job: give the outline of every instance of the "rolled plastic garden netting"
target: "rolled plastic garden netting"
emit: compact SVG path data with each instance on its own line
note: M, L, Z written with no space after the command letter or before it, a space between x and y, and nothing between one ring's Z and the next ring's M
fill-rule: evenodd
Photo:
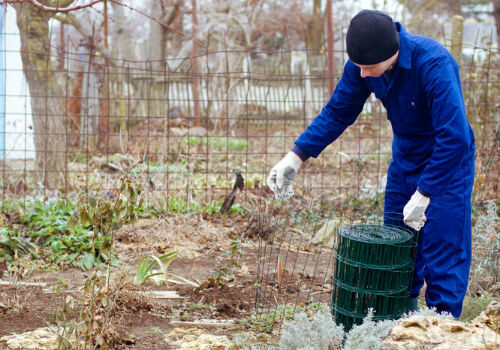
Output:
M332 296L332 313L337 324L343 324L346 330L350 330L353 325L362 323L370 308L374 310L374 320L396 319L408 311L409 286L413 275L418 235L401 225L373 224L355 224L339 228L335 246L335 265Z

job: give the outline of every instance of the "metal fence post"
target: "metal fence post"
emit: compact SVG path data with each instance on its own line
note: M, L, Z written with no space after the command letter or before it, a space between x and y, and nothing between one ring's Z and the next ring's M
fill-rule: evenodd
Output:
M4 56L5 55L4 38L4 10L2 6L0 6L0 159L5 159L5 111L6 103L5 105L6 95L5 97L6 91L5 87L6 81L5 76L6 76Z
M459 66L461 65L462 53L463 42L463 38L464 18L458 15L454 15L452 19L451 48L451 53L457 62Z
M96 72L92 70L92 51L93 46L91 42L84 41L80 43L79 48L80 58L83 69L83 75L81 101L81 129L80 146L84 147L86 144L89 152L93 152L96 148L96 136L99 114L99 105L97 87L97 81Z

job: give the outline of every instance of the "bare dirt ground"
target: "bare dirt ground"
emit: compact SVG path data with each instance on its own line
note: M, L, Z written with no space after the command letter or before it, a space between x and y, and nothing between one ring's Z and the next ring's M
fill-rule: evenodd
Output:
M151 296L151 304L155 306L149 310L144 308L122 315L120 324L128 338L124 340L120 346L127 349L174 349L166 341L164 335L180 324L171 322L198 322L203 319L219 320L223 321L247 318L254 309L255 300L256 264L257 249L248 244L239 254L239 268L232 268L233 274L218 284L214 277L214 269L231 268L235 257L229 254L231 239L245 228L235 223L238 218L223 217L210 222L196 217L171 218L168 222L157 219L145 220L124 228L115 236L115 252L122 262L120 269L128 269L132 281L140 257L150 254L160 254L174 250L180 251L169 267L169 272L186 278L199 284L200 287L170 283L159 285L149 281L141 287L143 291L176 291L181 298L171 299L158 299ZM53 313L61 307L61 299L68 295L77 298L84 280L91 272L83 272L79 269L71 267L55 272L38 271L10 286L0 286L5 306L16 300L19 305L18 309L0 309L0 337L15 333L20 333L49 325ZM240 332L245 328L236 323L232 329L211 330L216 333L230 334ZM38 286L24 285L27 281L47 284ZM0 342L0 350L7 347L6 342ZM53 291L57 286L62 287L60 294Z

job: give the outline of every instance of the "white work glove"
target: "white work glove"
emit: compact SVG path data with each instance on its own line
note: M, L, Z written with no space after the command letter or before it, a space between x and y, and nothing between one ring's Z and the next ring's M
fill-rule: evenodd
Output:
M293 152L291 150L287 155L272 168L267 179L267 183L269 187L275 194L275 198L280 199L285 199L294 194L292 187L292 183L295 177L302 162L301 158Z
M404 223L415 230L419 232L424 225L427 219L425 212L430 202L430 198L423 195L417 190L412 196L408 203L404 206L403 213Z

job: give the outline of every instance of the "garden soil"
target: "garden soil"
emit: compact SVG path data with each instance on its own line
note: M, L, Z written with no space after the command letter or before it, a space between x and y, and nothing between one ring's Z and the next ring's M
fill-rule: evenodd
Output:
M237 262L237 268L231 264L236 257L230 255L232 239L244 229L239 219L225 217L207 221L200 217L182 217L165 220L144 220L124 228L115 235L115 252L122 262L119 271L129 271L129 279L133 279L140 257L150 254L158 255L174 250L179 250L178 254L169 267L169 272L182 276L197 283L199 287L171 283L160 285L148 281L141 290L146 291L176 291L180 297L175 299L152 299L152 309L139 308L135 311L120 315L120 326L126 336L118 348L143 350L150 349L173 349L178 347L170 344L168 335L178 324L174 327L170 325L172 320L180 322L199 322L206 319L226 321L248 318L255 305L256 260L257 250L251 244L244 247ZM62 302L68 295L77 300L84 280L92 272L83 272L76 267L66 268L55 272L37 271L24 278L21 282L46 282L47 286L25 286L12 280L13 285L1 286L0 313L0 338L49 326L55 312L61 309ZM233 330L221 329L213 329L205 331L203 326L199 327L203 332L220 333L231 338L232 334L243 330L237 321ZM230 268L234 273L215 284L213 277L215 269ZM6 339L0 342L0 349L8 349ZM14 300L20 304L16 309ZM76 313L67 317L77 317Z

